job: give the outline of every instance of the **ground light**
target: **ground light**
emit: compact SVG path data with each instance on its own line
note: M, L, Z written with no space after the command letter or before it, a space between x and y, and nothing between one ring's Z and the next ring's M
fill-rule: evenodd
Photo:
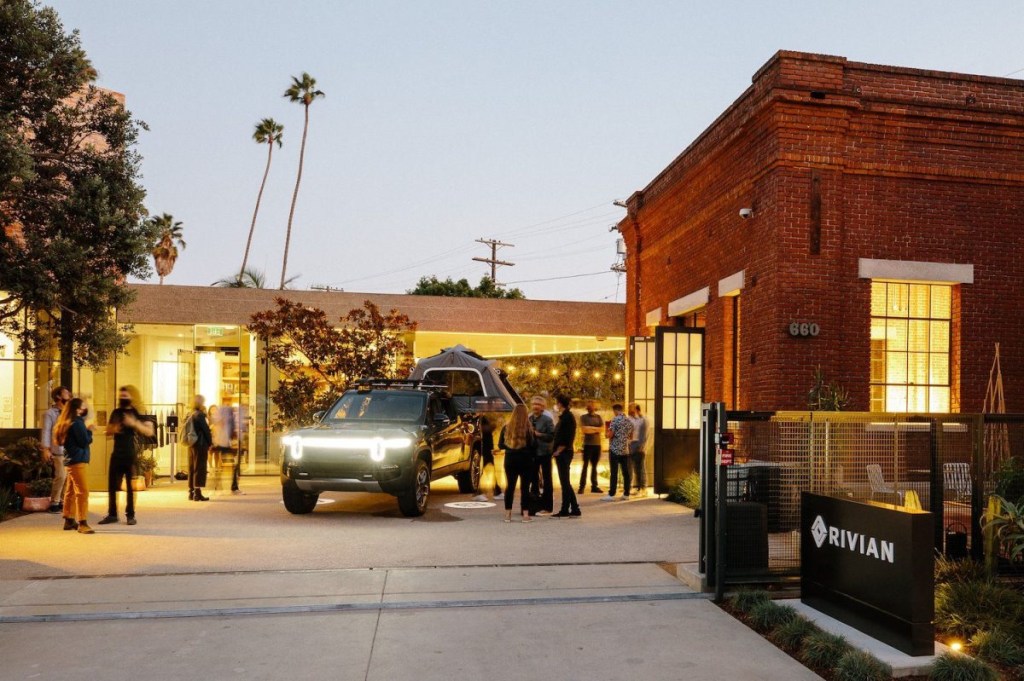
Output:
M963 646L962 642L958 641L953 641L949 643L949 648L954 652L958 653L962 652Z

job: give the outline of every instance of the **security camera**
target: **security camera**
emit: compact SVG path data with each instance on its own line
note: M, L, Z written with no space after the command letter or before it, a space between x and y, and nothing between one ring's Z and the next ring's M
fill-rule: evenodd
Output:
M740 218L745 219L749 219L753 217L753 208L741 208L739 211Z

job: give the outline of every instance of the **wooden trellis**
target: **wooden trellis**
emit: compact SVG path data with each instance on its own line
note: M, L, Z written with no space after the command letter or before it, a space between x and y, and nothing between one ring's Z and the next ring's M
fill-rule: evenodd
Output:
M989 423L986 427L985 447L986 465L989 471L997 469L1010 455L1008 429L1006 423ZM1006 409L1000 359L1000 345L996 342L994 359L990 372L982 413L989 414L1006 414Z

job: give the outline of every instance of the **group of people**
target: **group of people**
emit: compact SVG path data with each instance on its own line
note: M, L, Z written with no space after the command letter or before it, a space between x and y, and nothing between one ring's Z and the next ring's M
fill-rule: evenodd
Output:
M547 398L538 394L531 399L529 411L524 403L515 406L508 421L500 432L497 448L504 452L504 467L507 484L503 494L496 475L493 490L496 500L504 500L504 522L511 522L516 488L520 488L520 514L523 522L530 522L536 517L577 518L582 516L577 496L585 493L589 470L591 493L604 493L598 484L598 466L602 448L601 437L608 437L611 476L609 493L600 500L611 501L616 498L619 469L623 471L623 500L631 499L631 490L646 494L645 450L647 437L647 424L637 404L630 405L629 415L624 414L622 404L613 405L614 417L606 423L597 411L595 402L589 401L578 425L572 412L570 398L563 395L556 398L557 417L547 410ZM494 470L494 426L486 417L481 423L484 470ZM571 473L578 428L583 434L582 467L578 487L574 489ZM553 467L557 471L561 495L560 510L554 513ZM480 494L477 499L483 501L488 497Z
M87 466L90 462L95 425L86 423L88 408L81 397L73 397L70 390L62 386L51 391L52 405L44 414L41 432L42 453L44 460L52 462L54 469L54 480L51 492L50 512L62 514L64 522L63 529L91 535L95 532L88 524L88 499ZM113 447L108 472L108 513L98 524L118 523L117 491L123 479L127 489L126 520L128 525L136 525L132 482L137 450L137 437L153 437L155 433L154 424L142 418L134 405L137 401L130 386L119 388L117 409L112 410L105 433L113 439Z
M87 467L90 462L95 425L86 423L89 409L82 398L73 396L68 388L61 386L51 391L52 405L44 414L40 437L43 460L53 463L54 473L49 512L61 514L64 521L63 530L94 534L88 522L88 494ZM99 525L118 523L117 493L123 482L126 493L125 519L126 525L136 525L134 490L132 484L141 438L152 438L156 434L153 422L143 418L135 406L140 402L133 386L122 386L118 392L118 405L110 414L104 433L114 441L108 469L108 514L99 521ZM198 436L195 442L189 445L189 500L208 501L202 490L206 485L209 454L212 450L217 460L232 451L231 441L235 434L234 412L229 406L211 407L208 421L203 395L196 395L188 419ZM239 494L240 460L235 456L231 487L232 493Z
M205 502L211 499L202 493L207 484L209 469L210 454L214 454L214 466L219 471L224 457L236 451L232 446L232 439L236 434L236 422L233 409L229 405L211 406L208 411L205 406L205 396L196 394L193 399L192 407L182 427L182 441L189 449L188 481L189 501ZM242 494L239 485L241 458L235 455L232 470L231 493Z

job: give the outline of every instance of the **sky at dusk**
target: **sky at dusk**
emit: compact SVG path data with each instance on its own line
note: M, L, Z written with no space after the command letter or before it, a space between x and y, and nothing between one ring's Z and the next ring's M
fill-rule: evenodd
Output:
M284 147L276 152L257 226L251 260L276 285L302 130L302 108L281 97L292 76L308 70L328 96L312 105L304 175L294 225L289 274L301 275L296 286L329 285L352 291L402 292L430 273L478 281L487 267L470 259L489 254L477 238L496 238L516 245L499 253L517 265L499 270L499 280L521 287L529 298L623 301L624 285L612 271L617 234L608 231L625 213L611 204L645 185L746 89L754 72L779 49L835 54L857 61L1024 78L1024 4L1017 2L738 2L466 1L374 2L222 0L63 0L52 2L68 29L77 29L105 87L125 93L130 110L150 126L139 144L149 211L170 213L184 223L187 247L166 283L206 285L238 270L267 151L250 139L255 122L269 116L285 124Z

